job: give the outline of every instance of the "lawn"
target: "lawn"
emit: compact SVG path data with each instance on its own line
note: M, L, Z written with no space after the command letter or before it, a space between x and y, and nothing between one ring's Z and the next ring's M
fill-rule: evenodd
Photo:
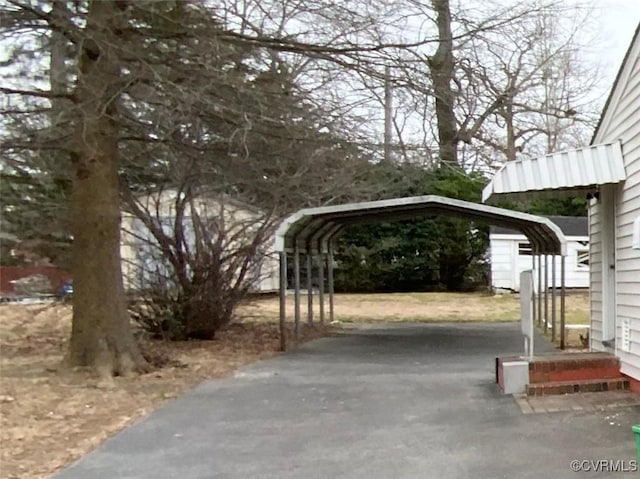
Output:
M502 322L519 320L520 314L519 296L515 294L492 295L479 293L393 293L389 294L335 294L335 319L341 323L418 322ZM588 292L570 292L566 299L566 324L589 324L588 302ZM269 321L275 320L278 316L280 302L276 296L256 301L242 309L244 316ZM287 316L291 320L294 310L294 301L292 292L287 299ZM301 295L301 308L302 318L306 321L307 307L307 295ZM319 315L317 294L314 299L314 315L317 320ZM328 319L328 295L325 295L325 314ZM551 316L551 298L549 294L549 319ZM558 295L557 301L558 319L560 303Z

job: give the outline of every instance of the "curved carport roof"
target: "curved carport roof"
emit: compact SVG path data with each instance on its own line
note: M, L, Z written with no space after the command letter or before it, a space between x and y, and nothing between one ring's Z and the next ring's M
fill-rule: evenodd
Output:
M454 216L519 230L530 240L536 253L566 255L566 240L560 228L547 218L506 209L434 195L425 195L382 200L303 209L291 215L282 222L275 234L275 250L282 252L293 252L296 246L302 252L312 253L326 250L327 242L338 234L347 225L407 220L416 218L441 215Z
M396 221L442 215L459 217L505 227L521 231L531 242L541 271L541 255L562 255L562 293L561 328L564 328L564 257L567 251L566 240L560 228L547 218L506 209L439 196L426 195L303 209L291 215L282 222L275 234L275 250L279 252L280 260L280 331L281 349L286 350L286 316L287 260L288 253L293 253L294 290L295 296L295 320L294 339L298 339L301 313L300 254L306 255L307 282L306 286L308 305L307 316L309 324L313 322L313 295L314 284L318 285L320 323L324 321L325 268L328 282L330 320L334 317L333 269L333 252L332 239L349 225ZM315 284L312 277L314 261L317 266L318 277ZM538 296L538 321L542 320L540 294ZM553 310L553 335L555 339L555 305ZM545 306L546 300L548 275L545 275ZM538 274L539 291L542 291L541 279L542 275ZM555 288L552 289L555 304ZM545 325L547 320L545 307Z

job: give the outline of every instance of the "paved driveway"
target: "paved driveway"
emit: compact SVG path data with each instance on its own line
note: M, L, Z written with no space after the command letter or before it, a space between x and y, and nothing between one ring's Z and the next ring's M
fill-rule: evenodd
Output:
M630 407L604 412L578 412L523 415L511 397L498 395L494 382L494 356L505 353L519 353L522 346L517 324L437 324L388 328L373 328L309 343L296 352L256 364L241 371L234 379L209 381L121 433L59 475L58 479L171 478L197 479L224 478L421 478L456 479L619 477L637 477L637 473L575 473L570 470L570 460L633 460L635 448L629 425L640 420L640 408Z

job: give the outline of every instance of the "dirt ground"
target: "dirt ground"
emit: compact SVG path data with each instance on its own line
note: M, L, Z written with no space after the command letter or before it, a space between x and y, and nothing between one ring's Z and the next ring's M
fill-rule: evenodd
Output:
M240 366L277 354L279 343L277 330L278 298L270 297L242 307L239 313L241 320L233 324L214 341L193 341L178 343L143 341L142 346L146 356L155 362L166 362L165 366L145 375L129 378L116 378L114 384L104 385L86 371L62 371L59 367L70 331L71 310L69 306L54 304L26 305L0 305L0 479L46 478L97 446L114 433L207 378L224 377ZM402 293L378 295L335 295L335 323L346 327L362 322L405 321L506 321L518 318L519 305L517 295L494 296L473 294L437 293ZM568 322L585 323L588 296L578 293L567 298ZM337 330L335 325L331 328L303 328L303 339L309 339ZM288 297L288 318L293 315L293 297ZM304 319L307 311L307 298L303 295L301 307ZM316 320L320 317L317 301L314 306ZM328 297L325 312L328 320Z

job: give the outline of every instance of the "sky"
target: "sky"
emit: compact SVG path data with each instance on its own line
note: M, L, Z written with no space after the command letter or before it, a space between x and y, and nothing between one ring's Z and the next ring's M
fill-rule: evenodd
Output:
M633 37L634 32L640 22L640 0L594 0L596 10L594 14L598 15L597 25L601 39L600 45L596 49L605 61L606 67L605 76L608 82L613 82Z

